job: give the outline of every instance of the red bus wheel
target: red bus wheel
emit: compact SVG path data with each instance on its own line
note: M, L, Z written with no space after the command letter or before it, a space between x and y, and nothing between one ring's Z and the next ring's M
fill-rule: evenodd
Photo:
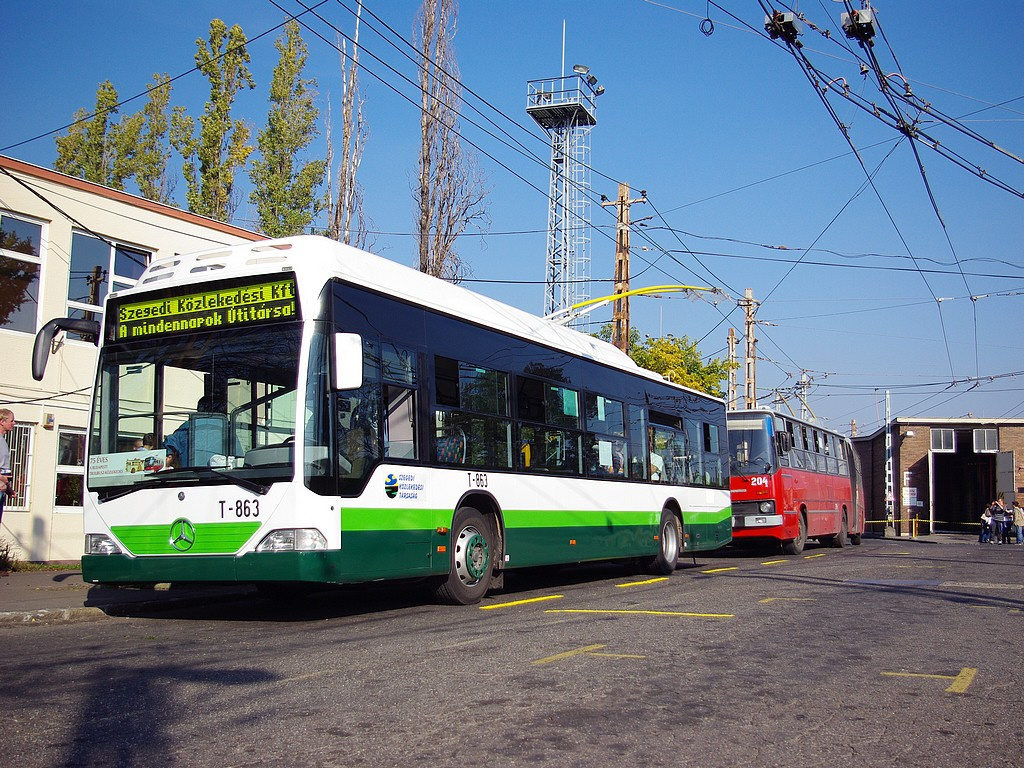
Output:
M802 512L799 518L799 526L797 538L782 542L782 549L785 554L792 555L799 555L804 549L807 537L807 522Z

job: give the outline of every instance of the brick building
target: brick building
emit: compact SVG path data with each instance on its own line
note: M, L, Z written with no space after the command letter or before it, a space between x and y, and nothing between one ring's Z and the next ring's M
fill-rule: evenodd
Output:
M950 419L896 418L890 423L892 467L891 525L899 536L934 532L978 532L979 518L984 506L1001 494L1009 502L1024 491L1024 419L990 419L960 418ZM852 438L863 472L869 531L881 533L885 529L888 510L886 500L886 427L872 434ZM1016 465L1018 453L1022 464Z

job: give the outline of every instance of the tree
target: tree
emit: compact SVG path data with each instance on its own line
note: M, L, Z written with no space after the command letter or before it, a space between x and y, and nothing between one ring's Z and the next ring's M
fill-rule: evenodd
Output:
M713 358L704 363L695 341L690 340L688 336L654 338L646 337L641 340L641 335L637 327L630 327L630 356L639 366L660 374L671 381L719 397L724 397L722 382L727 379L729 370L737 365L721 358ZM605 324L595 336L610 342L612 335L612 324Z
M210 81L210 98L199 120L198 137L194 120L180 106L173 109L171 123L171 143L184 159L183 173L188 187L186 197L189 211L222 221L229 221L238 203L234 195L234 176L236 171L245 165L253 147L247 143L252 132L243 121L231 119L231 108L238 92L244 87L252 89L255 85L247 66L250 61L245 34L238 24L229 29L221 19L210 21L209 42L197 39L196 65Z
M423 0L413 34L420 56L421 116L421 143L419 159L418 187L415 192L418 216L417 229L420 271L456 281L464 271L464 266L456 250L457 239L470 224L482 225L487 221L485 181L473 158L462 149L459 134L458 117L461 100L461 90L453 43L456 27L457 10L455 0Z
M54 165L56 171L123 190L123 181L114 177L113 172L115 149L115 131L112 120L118 109L118 94L112 83L108 80L100 84L97 90L95 106L91 115L83 108L74 112L74 123L69 127L67 135L56 137L57 155Z
M357 6L355 31L352 40L352 53L348 54L346 42L341 40L342 121L341 162L338 169L337 190L328 180L328 237L359 248L365 248L368 243L367 221L364 216L362 186L356 178L367 136L367 130L363 115L364 99L358 88L359 34L362 5L360 1ZM333 142L331 133L330 112L328 107L327 150L327 165L329 174L334 164Z
M143 197L167 203L169 196L166 180L166 167L169 153L164 144L167 131L166 109L170 93L169 76L154 75L154 84L148 85L149 101L141 111L114 121L112 117L118 113L118 93L109 79L98 87L95 108L91 115L84 109L77 110L67 135L56 137L57 158L54 164L55 170L121 190L127 180L134 178Z
M301 37L299 24L294 19L285 24L284 33L274 44L281 55L272 75L270 95L271 106L266 125L256 139L262 157L252 162L250 178L254 186L249 198L257 207L260 230L271 237L283 237L303 233L325 204L315 191L323 182L326 166L325 160L315 160L297 166L297 157L310 143L317 134L316 122L319 112L314 103L316 82L301 77L308 56L307 49Z
M168 109L171 91L170 78L166 73L162 75L154 73L152 85L147 85L148 101L143 109L144 119L144 128L139 137L137 154L135 160L135 181L141 195L148 199L163 203L170 203L173 186L168 177L167 169L170 156L170 151L167 139L169 127Z

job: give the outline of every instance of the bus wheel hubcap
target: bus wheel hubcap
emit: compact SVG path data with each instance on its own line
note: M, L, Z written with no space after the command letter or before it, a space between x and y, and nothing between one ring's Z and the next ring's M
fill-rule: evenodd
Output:
M467 584L474 584L485 576L489 558L489 547L486 537L473 527L467 527L461 531L456 542L455 563L456 569L461 580Z

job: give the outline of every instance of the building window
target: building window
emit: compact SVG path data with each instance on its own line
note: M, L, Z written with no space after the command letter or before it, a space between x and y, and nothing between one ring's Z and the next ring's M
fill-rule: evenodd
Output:
M998 430L993 428L973 429L974 453L998 452Z
M955 452L955 434L953 429L939 428L934 428L930 429L931 445L932 452Z
M58 436L58 448L54 504L58 511L81 511L83 503L84 459L85 455L85 432L80 430L60 429Z
M31 451L32 425L16 424L14 429L6 435L6 440L11 451L11 466L13 481L13 490L9 489L5 505L5 511L27 511L29 504L27 479L29 475L29 469L28 464Z
M0 213L0 283L4 287L0 292L0 328L33 334L37 331L36 327L42 234L42 225L5 213Z
M134 286L150 259L151 254L145 251L76 231L72 237L71 260L68 293L68 316L76 318L101 320L102 304L108 292ZM83 335L68 331L69 335L83 340Z

